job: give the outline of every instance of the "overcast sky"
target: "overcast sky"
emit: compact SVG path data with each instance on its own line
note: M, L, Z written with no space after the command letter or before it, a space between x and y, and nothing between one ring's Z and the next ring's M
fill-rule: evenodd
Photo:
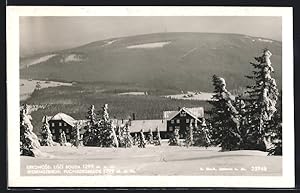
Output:
M203 32L226 33L235 33L267 38L281 41L281 17L248 17L244 16L230 17L206 17L202 16L196 17L191 17L187 16L183 17L172 17L167 17L20 17L20 54L23 56L60 49L64 49L79 46L94 41L117 37L128 36L140 34L163 32Z

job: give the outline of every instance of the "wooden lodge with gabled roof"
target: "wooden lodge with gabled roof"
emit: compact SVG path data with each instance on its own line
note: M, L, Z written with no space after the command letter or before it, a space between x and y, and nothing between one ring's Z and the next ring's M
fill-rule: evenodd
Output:
M59 138L61 133L63 132L65 133L67 142L71 142L70 141L72 137L71 134L72 130L75 125L79 127L80 136L82 137L85 131L83 128L86 124L87 120L76 120L72 117L64 113L57 113L56 115L52 116L46 116L47 122L48 120L50 130L52 135L53 141L58 142L59 142Z
M194 127L198 125L199 127L202 123L204 118L204 111L203 107L187 108L183 107L176 111L164 111L163 116L167 123L166 126L167 133L173 133L175 129L179 129L179 132L180 138L184 138L186 134L186 132L189 128L189 127L191 123Z
M50 130L52 134L53 141L58 142L59 142L59 138L61 133L64 132L66 136L67 142L69 142L71 138L71 136L72 128L74 127L76 120L70 116L64 113L57 113L57 114L50 118L48 121L50 129Z

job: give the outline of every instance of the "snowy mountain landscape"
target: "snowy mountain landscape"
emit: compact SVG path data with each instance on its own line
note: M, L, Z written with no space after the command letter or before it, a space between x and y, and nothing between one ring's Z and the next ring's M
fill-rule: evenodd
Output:
M282 76L282 43L275 40L238 34L212 33L182 33L158 33L115 38L96 41L74 48L41 53L20 58L20 84L22 129L27 123L28 131L37 142L36 149L31 150L23 149L23 154L33 157L22 157L21 171L22 175L35 175L37 171L27 169L28 164L40 165L45 162L54 165L59 161L64 166L72 165L78 169L86 169L87 165L94 171L98 170L97 166L112 166L122 173L113 173L117 175L225 175L278 176L282 174L281 161L281 134L267 137L279 148L274 151L268 146L271 142L258 137L263 134L252 129L252 124L258 123L256 119L249 121L249 125L242 125L250 119L243 100L263 99L268 108L261 117L272 117L264 121L275 128L281 128L281 103L280 99ZM260 98L245 92L253 82L257 83L253 88L263 85L262 94ZM57 173L57 175L79 175L71 173ZM252 74L265 73L259 76L245 77ZM263 77L266 85L256 79ZM246 105L260 104L251 101ZM194 112L188 109L203 109ZM261 68L257 73L254 68ZM260 65L252 64L258 61ZM134 127L138 129L130 132ZM273 136L277 137L274 143ZM143 123L148 128L143 128ZM254 105L253 109L259 108ZM27 108L31 109L30 114Z

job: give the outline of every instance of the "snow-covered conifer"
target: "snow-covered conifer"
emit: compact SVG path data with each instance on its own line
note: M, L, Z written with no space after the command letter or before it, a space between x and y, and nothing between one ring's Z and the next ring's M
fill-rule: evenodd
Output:
M130 136L129 125L127 124L126 123L123 129L122 135L123 143L123 147L127 148L132 147L133 143L132 140L133 142L131 135Z
M186 132L185 136L185 140L184 140L186 148L187 147L189 147L193 145L194 141L193 136L194 128L192 122L190 122L190 124Z
M159 129L157 126L156 131L155 144L156 145L161 145L161 138Z
M80 124L76 123L75 124L72 128L71 134L71 138L70 143L71 141L72 146L74 146L78 148L78 147L80 144L80 136L79 125Z
M175 128L172 134L169 139L169 145L172 146L176 146L180 145L179 136L179 129Z
M95 107L92 104L88 110L86 118L88 119L87 125L84 128L85 132L83 138L83 144L87 146L97 146L98 143L99 145L99 138L98 140L99 131L96 119Z
M99 131L98 138L99 143L98 146L103 147L118 147L118 142L116 134L112 124L112 122L109 117L108 110L108 104L105 104L102 109L102 118L99 122L97 126L97 127Z
M44 116L42 122L43 120L43 124L41 129L41 133L42 139L40 143L43 146L53 146L54 144L52 137L52 136L49 126L48 121L46 116Z
M67 140L66 141L66 136L64 131L63 130L61 134L60 132L59 142L61 146L66 146Z
M135 133L133 139L133 145L137 145L138 143L138 135L139 134Z
M149 144L153 144L154 143L153 138L153 133L151 128L150 127L149 132L147 136L147 143Z
M138 141L138 147L141 148L145 148L146 144L146 141L143 133L143 129L142 131L141 129Z
M255 57L256 63L250 63L254 68L252 76L245 76L254 82L254 84L247 87L248 89L249 98L246 101L246 111L245 115L246 123L245 148L250 149L267 150L271 144L270 140L268 139L266 135L268 132L267 130L269 122L272 118L277 109L276 105L278 97L278 91L275 79L271 77L271 73L275 72L271 64L270 58L273 54L267 49L265 49L260 57Z
M242 141L240 130L239 112L236 109L234 105L235 103L235 98L226 88L226 84L225 79L214 75L212 79L214 88L213 100L209 102L212 106L210 113L210 122L212 126L212 130L211 135L214 145L220 145L223 151L230 150L240 149Z
M31 123L31 117L28 113L28 106L29 105L25 104L21 107L20 114L20 153L21 155L32 156L39 156L40 152L41 153L39 149L40 145L38 138L33 131L33 127Z
M208 127L204 118L202 118L202 123L199 125L195 126L194 131L194 144L195 146L208 147L210 144L210 140L211 138Z

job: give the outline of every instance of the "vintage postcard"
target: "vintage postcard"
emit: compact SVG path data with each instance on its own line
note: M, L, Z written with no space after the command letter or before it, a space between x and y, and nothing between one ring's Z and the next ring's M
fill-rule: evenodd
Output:
M8 187L265 187L270 188L295 186L294 163L293 43L292 8L286 7L176 7L67 7L37 7L7 6L7 71L8 107Z

